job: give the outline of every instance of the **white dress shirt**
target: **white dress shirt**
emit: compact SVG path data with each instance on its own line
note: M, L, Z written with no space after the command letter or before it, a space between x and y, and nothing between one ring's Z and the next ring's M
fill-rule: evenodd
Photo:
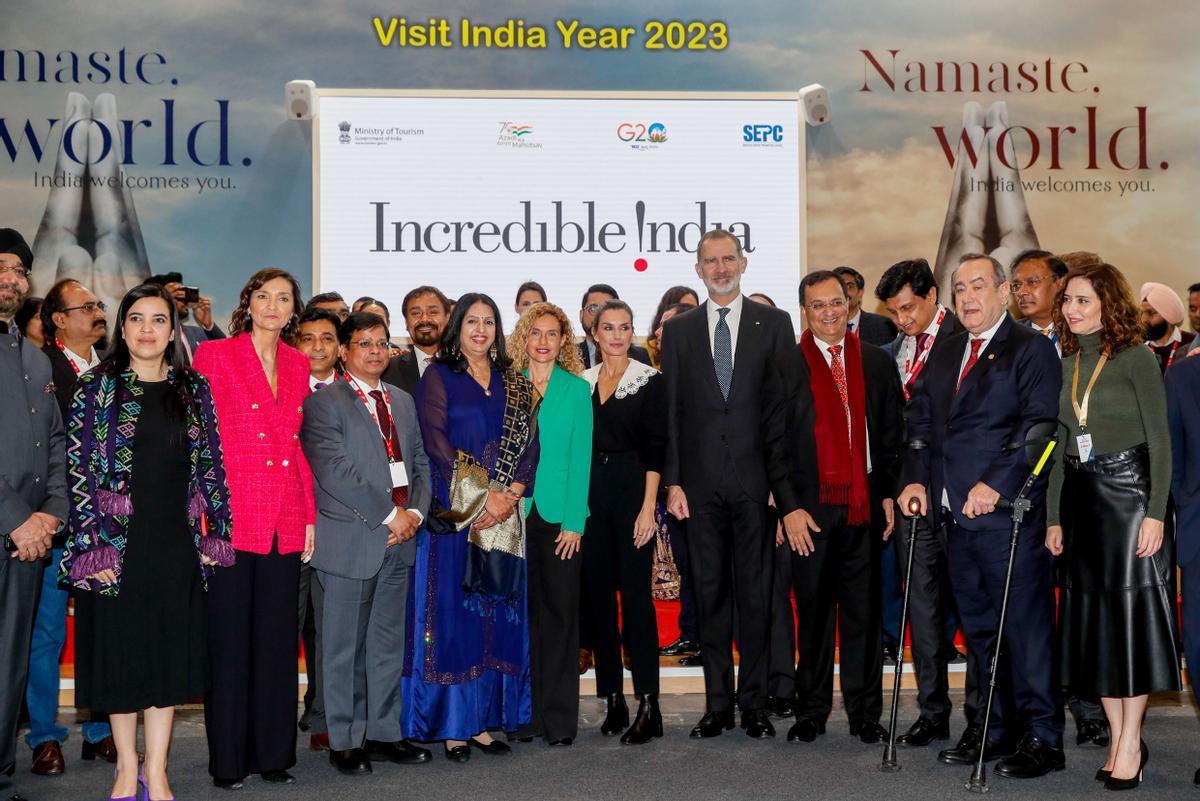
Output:
M848 321L848 331L856 333L859 333L859 328L861 320L862 311L860 306L860 310L852 317Z
M917 356L916 348L919 334L905 336L895 358L902 382L906 379L906 366L911 365ZM938 304L937 311L933 317L930 324L922 333L928 334L935 339L940 329L939 318L945 310L944 306Z
M428 354L419 348L414 346L413 350L413 354L416 360L419 378L423 377L424 373L436 354Z
M310 380L309 378L310 391L318 391L317 383L323 384L322 388L327 387L337 380L338 376L336 370L330 373L331 374L324 379L320 379L310 373Z
M87 372L99 364L100 359L96 352L94 347L90 347L89 357L85 359L72 351L71 349L63 345L62 352L75 367L80 375Z
M711 298L707 301L707 317L710 351L715 351L715 330L720 317L717 309L724 308L729 308L730 312L726 315L725 320L730 332L731 358L731 366L736 367L735 363L737 347L737 342L740 319L744 303L744 296L740 294L725 307L718 306Z
M831 345L826 343L820 338L814 337L814 340L821 352L827 364L832 368L832 356L829 349ZM866 430L866 440L865 444L866 454L867 473L870 474L872 470L872 464L871 455L869 447L869 426ZM844 339L835 344L843 347L841 353L843 370L845 370L846 363L845 356ZM849 376L847 376L847 381L849 384Z
M1053 323L1045 327L1040 326L1030 318L1029 325L1032 330L1047 337L1054 345L1059 356L1061 357L1062 353L1060 344Z

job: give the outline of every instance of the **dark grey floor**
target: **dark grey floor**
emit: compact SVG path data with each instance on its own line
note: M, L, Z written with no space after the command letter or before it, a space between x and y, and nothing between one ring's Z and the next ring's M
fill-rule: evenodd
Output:
M476 752L468 765L449 764L436 749L433 764L413 767L378 765L372 777L353 779L337 775L323 754L310 753L302 736L294 786L273 787L252 776L237 794L214 789L209 782L202 713L192 710L181 712L176 725L171 772L177 799L328 801L335 799L398 799L474 801L538 801L542 799L605 801L668 799L675 801L806 799L913 801L975 797L962 788L971 771L938 765L935 748L900 751L901 773L878 773L882 747L862 745L847 735L844 713L835 709L827 734L812 744L788 744L783 736L789 723L777 720L778 737L754 742L736 730L714 740L692 741L686 735L704 706L701 695L676 695L663 697L667 736L644 747L624 747L597 732L602 705L593 699L583 699L580 738L571 749L551 749L541 744L516 745L511 757L492 757ZM1145 731L1151 754L1145 782L1134 797L1200 799L1200 789L1192 787L1192 776L1200 761L1200 729L1188 693L1155 698ZM989 775L990 797L1012 799L1073 799L1111 797L1091 777L1104 758L1100 750L1077 748L1069 737L1066 770L1039 780L1015 781ZM74 726L66 750L69 768L63 777L41 778L28 773L28 749L19 745L17 789L31 801L105 799L110 788L110 770L104 762L80 763L78 726ZM914 694L903 695L901 720L911 721L916 711Z

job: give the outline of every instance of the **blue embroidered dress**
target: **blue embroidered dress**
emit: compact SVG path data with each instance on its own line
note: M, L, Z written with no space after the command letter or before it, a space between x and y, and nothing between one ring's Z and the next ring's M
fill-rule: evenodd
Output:
M403 682L402 729L405 737L422 741L454 739L462 741L487 729L513 731L531 719L528 630L523 559L520 602L513 604L478 604L463 591L463 580L468 551L467 532L433 535L423 528L417 535L417 554L410 590L407 657ZM506 388L501 374L493 370L488 393L466 372L456 373L442 363L429 366L417 388L416 399L424 445L431 461L433 494L442 507L448 508L456 449L472 454L493 476L503 424ZM532 489L538 454L536 440L521 456L513 481Z

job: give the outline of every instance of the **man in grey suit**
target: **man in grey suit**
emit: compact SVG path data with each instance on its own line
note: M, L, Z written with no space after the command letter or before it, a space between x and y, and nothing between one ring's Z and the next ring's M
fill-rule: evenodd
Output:
M51 363L34 343L23 338L13 319L28 294L32 254L25 240L13 229L0 229L0 468L0 538L5 549L0 554L0 797L19 801L20 795L11 794L18 716L27 676L30 641L44 559L52 539L68 512L63 422L54 393Z
M381 316L366 312L351 313L338 331L344 378L305 399L301 443L314 475L318 514L312 563L324 590L322 659L324 704L332 765L347 776L371 773L371 758L411 764L430 760L430 752L402 740L399 689L404 657L406 602L411 571L415 558L414 538L431 500L430 470L419 429L413 397L381 381L389 356L389 333Z

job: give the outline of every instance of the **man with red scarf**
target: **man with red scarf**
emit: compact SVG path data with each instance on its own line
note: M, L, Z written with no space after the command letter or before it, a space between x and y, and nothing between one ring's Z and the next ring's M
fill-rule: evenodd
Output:
M793 555L793 590L800 613L797 626L796 721L787 734L789 741L812 741L823 732L832 706L835 624L840 628L841 684L851 734L870 744L881 742L887 733L880 725L882 661L879 550L892 531L902 443L903 394L894 364L884 351L847 332L848 302L843 284L833 271L810 272L800 284L800 299L808 326L798 346L776 357L768 370L764 387L764 430L768 477Z

